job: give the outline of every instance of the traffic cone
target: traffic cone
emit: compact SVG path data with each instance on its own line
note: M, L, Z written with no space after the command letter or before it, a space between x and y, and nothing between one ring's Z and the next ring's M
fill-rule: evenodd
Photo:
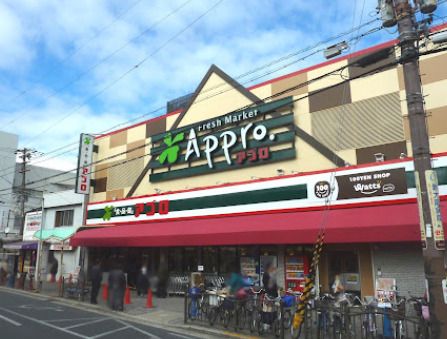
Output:
M153 296L151 288L149 288L147 294L147 299L146 308L153 308Z
M129 287L126 287L124 300L124 304L128 305L131 304L131 300L130 289Z
M105 301L109 300L108 299L108 285L106 284L102 284L102 299Z

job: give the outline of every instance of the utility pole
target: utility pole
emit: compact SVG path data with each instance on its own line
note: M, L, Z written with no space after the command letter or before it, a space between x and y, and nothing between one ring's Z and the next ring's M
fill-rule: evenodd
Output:
M24 147L26 148L19 149L15 152L21 160L20 165L21 163L21 168L19 172L21 174L20 197L20 212L21 220L20 231L20 235L23 235L25 218L25 202L27 197L26 186L26 172L28 171L26 167L28 161L38 152L34 149Z
M15 153L19 155L21 162L21 170L20 170L22 181L21 179L20 198L20 214L21 218L20 231L19 235L23 235L25 219L25 211L26 189L26 165L27 161L31 156L30 149L24 148L22 149L18 149Z
M436 174L432 169L430 149L419 68L419 44L420 32L418 32L414 6L407 0L379 0L379 6L384 26L390 27L397 23L399 34L399 43L401 51L401 62L403 70L409 121L417 191L421 231L421 240L423 251L425 278L427 283L431 325L431 338L447 338L447 306L444 301L443 289L442 284L446 277L444 233L441 219L438 189ZM415 0L414 5L419 7L422 13L429 14L436 9L437 1L431 0Z

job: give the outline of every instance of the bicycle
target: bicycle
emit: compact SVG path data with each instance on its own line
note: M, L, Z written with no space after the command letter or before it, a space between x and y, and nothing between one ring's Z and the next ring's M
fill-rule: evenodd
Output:
M410 296L407 302L412 304L417 316L418 320L416 327L415 336L416 339L423 339L430 338L431 333L430 332L430 316L429 311L428 304L425 298L419 297Z

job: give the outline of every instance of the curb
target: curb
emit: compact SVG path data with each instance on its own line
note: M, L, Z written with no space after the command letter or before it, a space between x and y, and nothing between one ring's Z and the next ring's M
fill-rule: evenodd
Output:
M21 295L27 295L42 300L50 300L63 305L68 305L78 309L87 310L97 313L106 315L112 318L131 321L142 325L146 325L165 330L167 325L172 329L171 331L184 334L184 330L194 332L213 337L219 336L223 338L238 338L251 339L259 337L250 336L224 331L214 329L210 329L192 325L184 324L181 325L177 324L164 324L144 319L144 320L137 316L131 315L124 313L109 310L102 307L85 302L63 298L61 297L42 294L36 291L35 292L4 287L5 286L0 286L0 291L2 290L11 293Z

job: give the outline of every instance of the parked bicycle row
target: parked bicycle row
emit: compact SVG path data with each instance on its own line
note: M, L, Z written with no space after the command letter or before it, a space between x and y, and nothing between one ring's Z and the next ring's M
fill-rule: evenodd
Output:
M305 315L303 319L297 318L296 312L300 299L300 293L283 292L276 297L272 297L263 289L251 287L244 289L246 293L235 295L228 294L226 290L210 289L206 290L194 287L185 296L185 321L195 322L207 326L214 326L242 333L249 333L265 336L288 338L404 338L429 338L429 317L426 311L426 301L422 298L400 298L398 302L379 301L372 298L366 300L352 294L342 293L335 295L324 294L318 297L314 297L306 305Z

